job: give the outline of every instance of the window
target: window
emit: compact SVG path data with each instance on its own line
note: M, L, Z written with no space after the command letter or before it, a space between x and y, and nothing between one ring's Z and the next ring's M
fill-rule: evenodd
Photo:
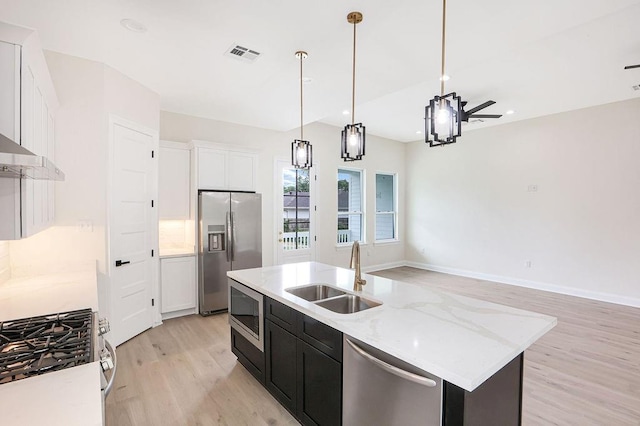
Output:
M338 177L337 186L338 192L338 215L337 244L349 243L355 241L363 241L364 235L363 190L363 178L361 170L345 169L338 169Z
M396 187L396 175L392 174L384 174L378 173L376 176L376 204L375 241L388 240L395 240L397 237Z

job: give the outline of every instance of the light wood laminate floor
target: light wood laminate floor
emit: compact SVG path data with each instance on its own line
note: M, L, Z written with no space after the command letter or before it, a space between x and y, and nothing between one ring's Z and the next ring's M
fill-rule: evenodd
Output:
M524 425L601 425L605 426L640 425L640 309L416 269L404 267L374 273L380 276L437 288L464 295L555 316L560 323L525 352L524 395L523 403ZM107 426L153 425L297 425L295 419L270 396L236 360L229 347L229 330L226 314L208 317L190 316L166 321L162 326L150 330L118 347L118 373L113 391L107 402Z

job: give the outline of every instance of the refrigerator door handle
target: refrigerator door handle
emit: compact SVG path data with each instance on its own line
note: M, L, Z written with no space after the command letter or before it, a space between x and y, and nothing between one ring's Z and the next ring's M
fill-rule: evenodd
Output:
M227 212L226 215L226 234L227 238L226 245L226 252L227 262L231 261L231 252L232 248L231 239L231 213Z
M235 227L235 213L231 211L231 262L235 261L235 240L236 242L235 234L236 230Z

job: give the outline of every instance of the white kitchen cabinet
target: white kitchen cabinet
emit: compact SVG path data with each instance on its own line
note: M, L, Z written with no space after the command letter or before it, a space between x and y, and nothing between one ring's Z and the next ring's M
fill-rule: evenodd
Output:
M162 220L186 220L190 219L190 167L191 153L189 147L185 144L172 143L161 141L161 145L159 155L159 218Z
M161 312L164 318L166 314L178 311L188 311L184 313L194 313L196 306L195 256L191 255L192 256L160 258L161 272Z
M199 147L195 149L198 167L197 178L197 189L244 191L256 191L257 154L252 152L237 151L231 150Z
M55 92L41 48L34 32L0 22L0 32L6 40L0 41L0 57L2 64L0 68L0 116L0 132L37 155L47 157L50 161L54 161L55 129L54 112L58 104ZM3 218L15 217L15 220L5 220L0 227L0 240L8 240L26 238L52 225L54 221L54 182L45 180L6 178L0 178L0 208Z

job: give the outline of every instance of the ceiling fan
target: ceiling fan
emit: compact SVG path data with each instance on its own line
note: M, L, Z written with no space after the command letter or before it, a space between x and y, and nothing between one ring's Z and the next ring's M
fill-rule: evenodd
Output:
M475 113L490 106L497 102L490 100L479 105L467 111L463 110L467 103L465 100L461 102L462 107L461 114L461 121L468 122L470 118L475 118L479 119L484 118L499 118L503 115L491 114L477 114Z
M638 65L629 65L624 67L625 70L637 68L640 68L640 64L636 64Z

